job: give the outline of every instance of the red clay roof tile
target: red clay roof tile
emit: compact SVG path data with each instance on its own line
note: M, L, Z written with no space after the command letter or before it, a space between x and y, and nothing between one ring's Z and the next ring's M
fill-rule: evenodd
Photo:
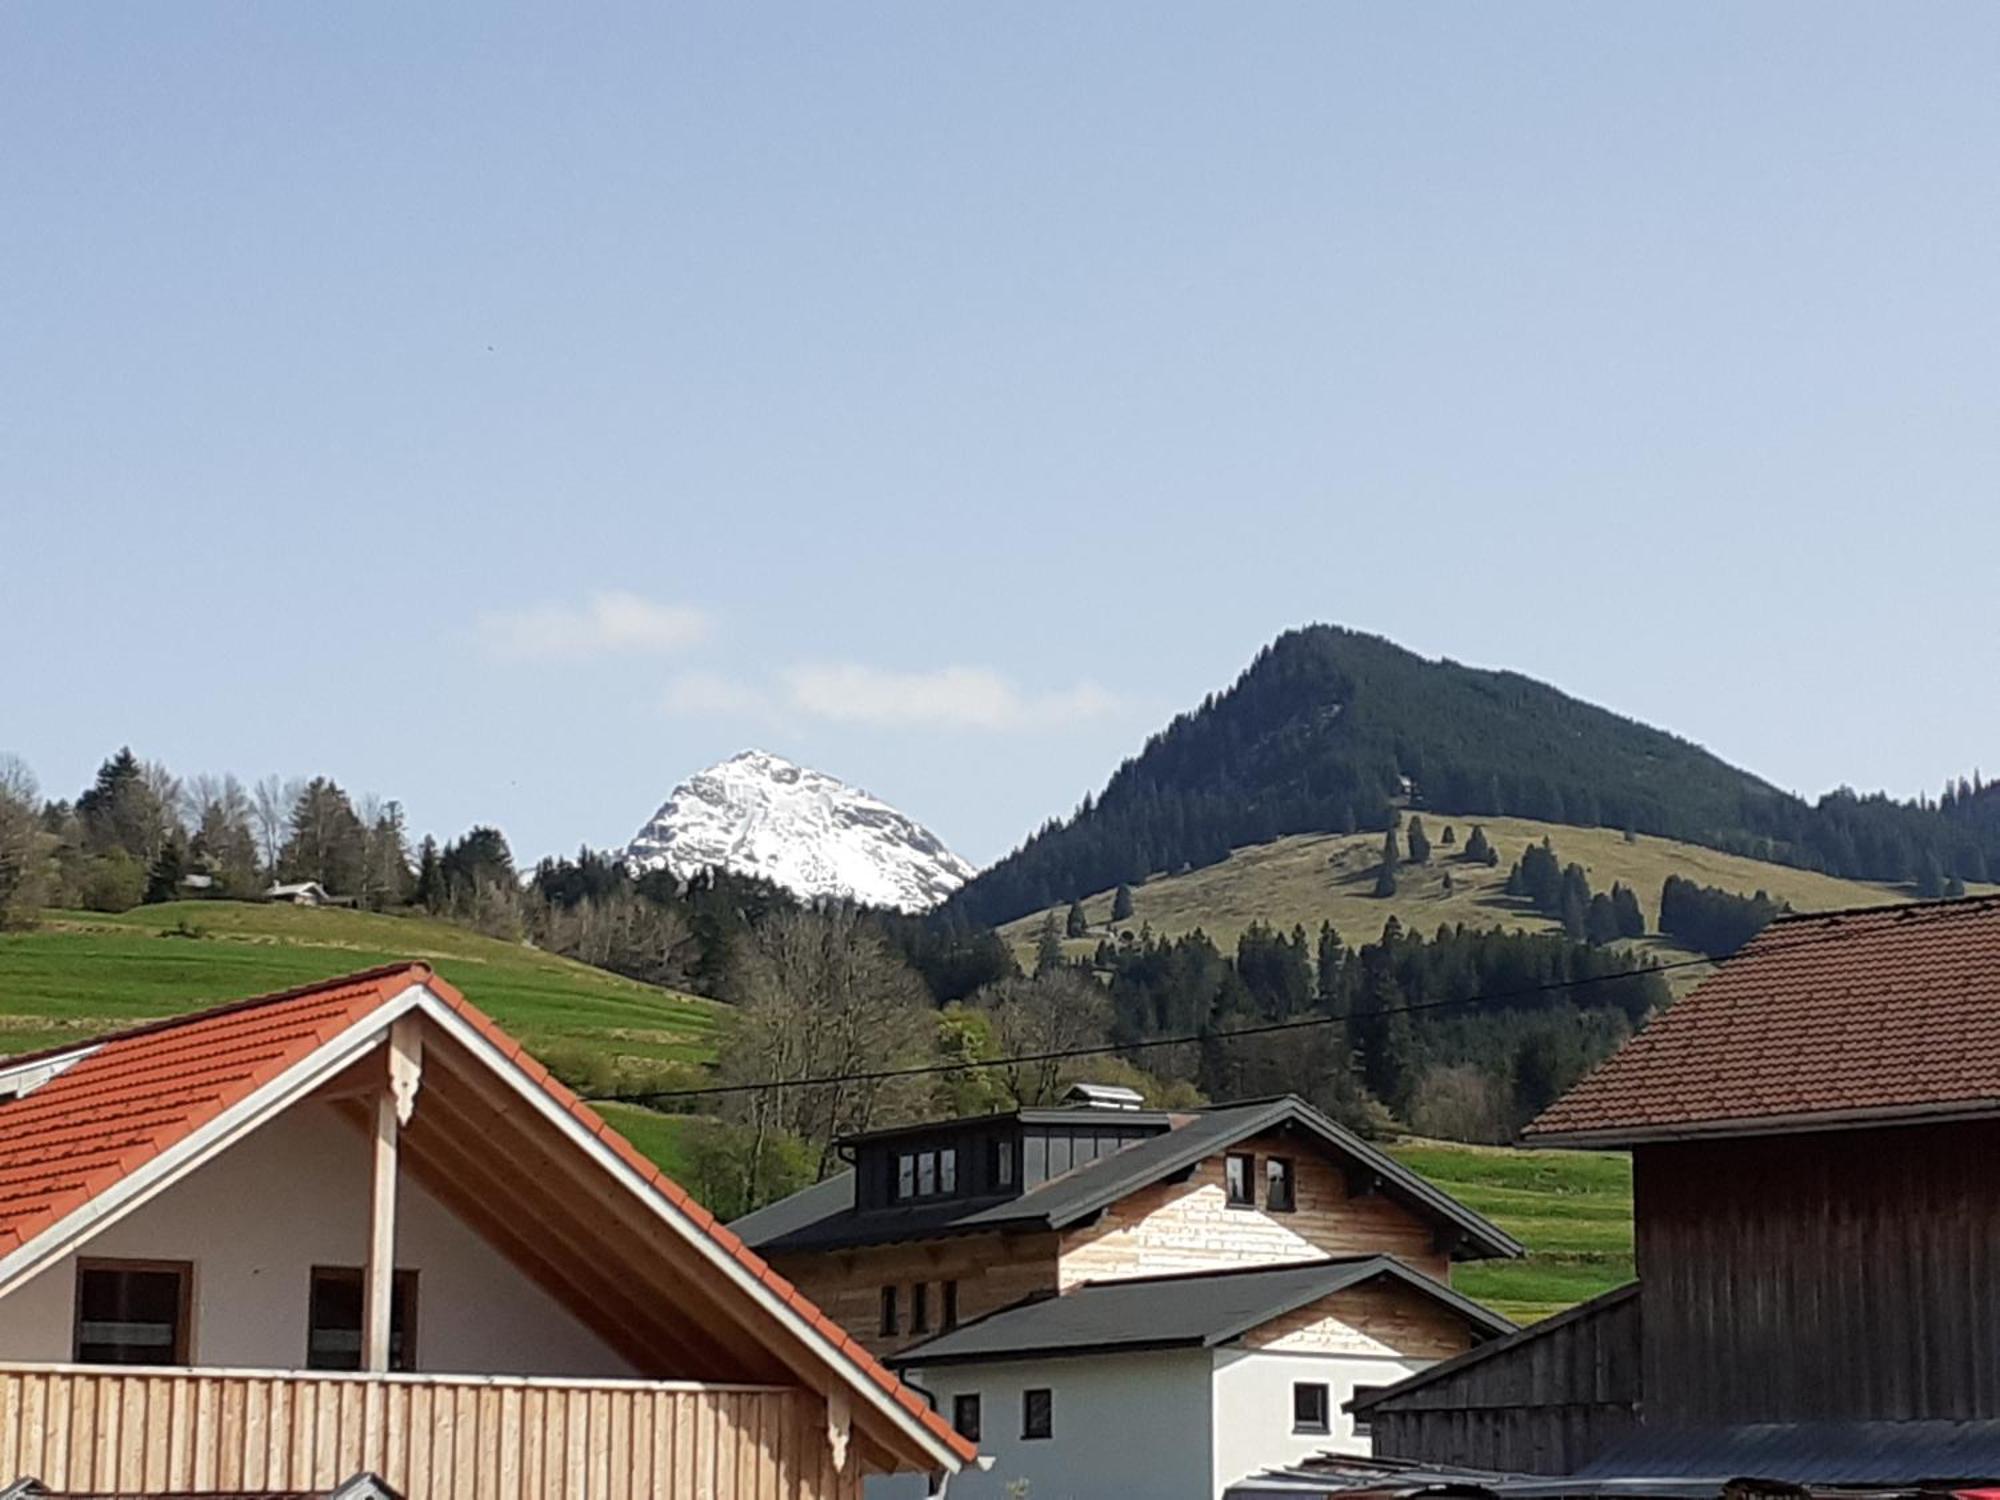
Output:
M2000 898L1985 897L1785 918L1775 922L1692 993L1674 1004L1527 1128L1529 1138L1581 1137L1604 1142L1686 1133L1716 1134L1835 1123L1842 1116L1888 1119L2000 1107Z

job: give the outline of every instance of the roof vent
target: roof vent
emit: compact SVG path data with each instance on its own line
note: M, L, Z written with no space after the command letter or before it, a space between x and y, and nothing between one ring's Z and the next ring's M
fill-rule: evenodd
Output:
M1128 1087L1087 1082L1075 1082L1063 1094L1063 1103L1067 1106L1106 1110L1135 1111L1143 1107L1143 1096L1137 1091Z

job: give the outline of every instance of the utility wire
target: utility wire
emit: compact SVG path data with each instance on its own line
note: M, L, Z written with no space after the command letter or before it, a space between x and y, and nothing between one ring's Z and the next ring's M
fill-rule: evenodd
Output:
M1342 1011L1236 1028L1054 1050L996 1058L901 1066L854 1073L712 1085L677 1090L650 1090L602 1097L611 1102L643 1103L788 1089L878 1082L911 1077L982 1070L1279 1034L1338 1024L1356 1017L1354 1012ZM1417 1002L1360 1013L1366 1019L1504 1002L1555 992L1693 967L1718 967L1729 961L1700 956L1655 963L1646 966L1459 997ZM1853 934L1838 931L1789 943L1788 951L1840 942ZM1923 921L1942 915L1914 903L1900 921ZM1847 913L1798 913L1802 921Z

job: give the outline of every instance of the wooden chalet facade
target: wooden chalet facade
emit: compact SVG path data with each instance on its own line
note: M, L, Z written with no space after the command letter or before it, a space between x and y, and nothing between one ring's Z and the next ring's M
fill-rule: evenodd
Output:
M2000 1151L2000 899L1981 898L1781 919L1529 1127L1533 1143L1629 1149L1634 1168L1636 1286L1361 1402L1382 1455L1546 1473L1614 1473L1674 1452L1683 1463L1733 1452L1744 1432L1866 1430L1877 1458L1908 1442L1912 1478L1951 1477L1928 1464L1972 1465L1978 1478L2000 1477L2000 1176L1991 1168ZM1799 1456L1794 1479L1839 1483Z
M974 1448L426 966L412 964L226 1006L55 1052L0 1062L0 1491L142 1494L393 1494L407 1500L687 1496L801 1500L856 1496L870 1473L951 1474Z

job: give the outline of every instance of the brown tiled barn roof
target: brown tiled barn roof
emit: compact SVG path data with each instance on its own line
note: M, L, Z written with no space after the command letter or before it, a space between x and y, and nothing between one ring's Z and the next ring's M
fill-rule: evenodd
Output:
M1676 1003L1528 1127L1530 1139L1600 1144L1697 1134L1728 1134L2000 1111L2000 897L1985 897L1791 917L1776 921L1690 995Z

